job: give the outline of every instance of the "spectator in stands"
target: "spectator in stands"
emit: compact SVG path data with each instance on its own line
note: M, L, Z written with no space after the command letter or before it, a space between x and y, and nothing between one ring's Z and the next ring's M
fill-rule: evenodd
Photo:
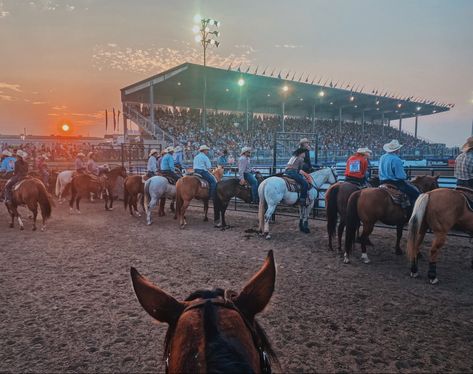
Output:
M304 149L304 163L302 169L303 171L307 173L311 173L312 171L312 167L310 157L310 143L308 139L304 138L300 140L299 144L300 148Z
M85 154L81 152L80 151L77 155L75 162L75 169L77 173L84 173L86 170Z
M217 162L217 166L226 167L228 164L228 150L226 149L224 149L221 155L218 157Z
M176 183L179 178L175 171L175 167L173 155L174 153L174 148L171 146L166 148L166 154L162 157L161 161L160 170L163 175L172 177L172 178Z
M353 183L359 186L365 185L367 181L368 167L369 167L368 158L372 151L367 148L359 148L347 161L346 165L345 176L345 181Z
M0 173L2 174L6 174L11 173L14 171L14 167L16 159L10 151L5 149L2 153L0 167Z
M462 148L462 153L456 158L454 174L457 179L457 185L460 186L471 188L473 189L473 137L469 137L465 143Z
M47 164L48 158L44 153L37 158L37 162L36 165L41 179L48 190L49 187L49 177L50 175L49 170Z
M214 176L210 174L209 170L211 167L210 159L208 157L208 153L210 148L205 145L201 145L198 150L199 152L195 157L193 161L193 168L195 172L199 174L208 182L210 187L209 190L210 199L214 199L216 187L217 182Z
M158 169L157 168L157 160L158 150L156 149L152 149L149 154L149 156L147 164L147 174L148 178L155 176Z
M258 188L258 182L254 174L254 172L250 165L251 147L243 147L241 151L241 155L238 162L238 175L240 180L240 184L244 185L247 181L251 188L252 199L252 203L257 204L259 203Z

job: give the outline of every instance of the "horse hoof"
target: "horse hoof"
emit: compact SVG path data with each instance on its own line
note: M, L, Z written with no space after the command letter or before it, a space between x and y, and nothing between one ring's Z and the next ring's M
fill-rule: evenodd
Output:
M20 226L20 230L23 231L24 230L24 226Z
M398 255L403 255L403 251L400 249L396 249L395 254Z
M73 214L74 213L73 209L70 209L69 212L69 214Z
M38 228L34 227L33 226L32 231L36 231L36 229Z
M215 222L217 223L214 223L214 227L217 228L221 228L222 226L223 225L219 222Z
M148 226L152 224L152 222L148 221L147 224Z
M343 262L345 264L349 264L350 262L350 261L348 257L344 257Z
M208 217L205 217L204 220L204 222L208 222Z
M361 258L361 260L364 264L368 264L372 261L368 258Z
M43 233L46 229L47 228L43 226L41 229L41 230Z
M411 272L410 275L411 278L417 278L419 277L419 273L417 272L413 273L415 272Z
M265 235L265 239L268 240L272 239L271 238L271 235L269 233L265 233L267 234L263 234Z
M9 224L10 229L11 228L14 228L14 224Z
M430 284L432 285L436 285L440 282L439 281L437 277L433 279L429 279Z

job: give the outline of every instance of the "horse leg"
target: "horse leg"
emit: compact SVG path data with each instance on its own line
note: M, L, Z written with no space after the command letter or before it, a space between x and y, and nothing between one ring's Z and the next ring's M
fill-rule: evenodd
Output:
M182 204L180 210L179 208L180 227L183 228L184 228L186 224L185 213L190 203L190 200L186 200L182 199Z
M221 208L222 227L224 228L228 227L227 226L225 219L225 213L228 206L228 204L223 203L222 207Z
M79 202L80 204L81 197L79 194L76 199L76 207L77 213L81 214L80 207Z
M73 209L74 201L76 197L76 195L75 191L71 190L71 197L69 201L70 213L71 214L73 213Z
M174 214L175 210L175 198L173 198L170 204L170 208L171 212L173 212Z
M360 237L362 252L361 259L363 263L367 264L371 262L368 256L366 251L366 247L369 236L372 232L374 228L374 223L372 222L363 222L363 229L362 233Z
M342 238L345 227L345 222L344 218L341 218L338 227L337 231L338 239L338 245L337 254L341 253L342 249Z
M28 204L28 206L29 210L33 213L33 226L32 231L36 231L37 227L36 228L36 223L38 211L38 208L37 203L32 203Z
M17 218L20 228L20 230L24 230L24 226L21 216L17 210L17 208L15 208L15 211Z
M113 200L114 202L113 191L110 196L110 205L109 210L113 210Z
M308 213L310 209L307 207L300 207L300 231L304 233L310 233L310 230L308 226Z
M445 244L446 240L447 232L437 232L433 241L430 251L429 267L428 276L430 284L437 284L439 281L437 277L436 265L437 261L438 253L441 247Z
M400 247L400 242L402 237L403 231L403 226L402 224L397 226L396 231L397 235L395 249L395 254L398 255L402 255L403 253L402 249Z
M133 205L134 213L137 215L135 216L141 217L141 213L139 211L137 205L138 207L138 200L139 194L135 194L137 195L134 195L133 200Z
M15 215L13 209L8 209L11 217L11 222L9 226L10 228L14 228L14 223Z
M208 220L208 213L209 201L210 200L206 199L204 201L204 222L207 222Z
M276 209L276 205L272 205L268 204L268 207L265 213L264 218L264 220L263 237L264 235L267 240L271 239L271 236L269 232L269 222Z
M420 257L420 253L419 250L421 245L423 241L427 230L425 228L421 227L419 231L418 236L416 242L412 245L414 245L415 254L413 259L411 263L411 271L410 276L413 278L417 278L419 274L418 273L418 261Z
M159 217L164 216L165 216L165 204L166 198L164 197L160 199L159 204L158 215Z

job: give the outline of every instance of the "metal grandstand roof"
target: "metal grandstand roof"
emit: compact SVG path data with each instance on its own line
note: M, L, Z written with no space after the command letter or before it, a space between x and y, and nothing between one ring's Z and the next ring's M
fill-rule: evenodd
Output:
M364 114L366 118L379 119L383 113L386 118L392 119L429 115L450 110L452 105L440 104L430 101L390 97L381 93L375 94L362 93L349 90L273 77L211 67L188 63L184 63L154 76L121 89L122 102L150 103L150 86L153 85L153 100L155 104L171 105L180 107L201 108L204 77L204 71L207 77L207 109L213 109L245 112L248 104L249 112L280 114L282 103L284 103L286 115L309 116L315 111L317 118L336 118L341 107L344 118L359 118ZM240 79L244 80L243 87L237 83ZM287 91L282 90L287 85Z

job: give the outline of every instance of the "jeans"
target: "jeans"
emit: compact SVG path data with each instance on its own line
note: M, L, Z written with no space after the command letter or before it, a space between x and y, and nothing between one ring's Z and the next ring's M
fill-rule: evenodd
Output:
M254 174L250 173L244 173L244 179L249 183L251 187L251 191L252 197L253 202L258 202L259 199L258 194L258 182Z
M467 187L469 188L473 188L473 179L465 180L463 180L457 179L457 186Z
M194 172L199 174L208 182L210 187L209 191L209 195L212 200L214 198L217 184L216 180L208 171L201 169L195 169Z
M413 185L409 182L404 180L389 180L387 181L383 181L380 183L387 183L395 185L399 190L405 193L408 197L413 206L417 198L420 194L420 191Z
M291 170L286 170L284 174L292 178L298 182L300 184L301 188L300 199L304 199L304 201L307 197L308 186L309 187L308 183L305 179L298 171L289 169Z
M24 178L24 176L15 175L9 179L4 188L4 193L5 201L7 202L11 202L12 193L12 189L14 185Z

